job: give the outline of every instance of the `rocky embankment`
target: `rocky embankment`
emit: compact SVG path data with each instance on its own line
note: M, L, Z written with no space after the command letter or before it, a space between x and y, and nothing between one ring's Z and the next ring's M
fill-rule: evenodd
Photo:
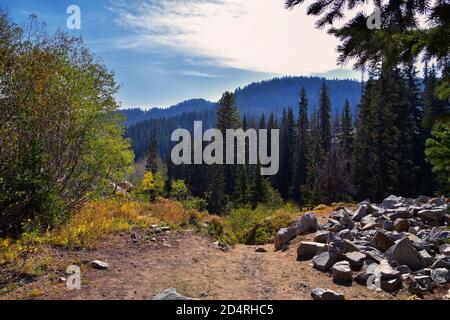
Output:
M284 250L288 242L298 235L315 232L314 241L308 242L301 242L297 250L299 260L311 260L317 270L330 273L335 283L345 285L351 285L353 281L370 289L392 292L405 288L413 295L421 296L437 289L448 290L450 279L450 228L449 199L442 197L432 199L422 196L416 199L409 199L390 195L379 205L364 201L358 205L357 210L353 212L343 207L332 213L325 224L319 224L314 214L308 213L301 217L295 225L279 230L274 243L276 250ZM316 288L310 293L315 300L344 299L344 295L322 288Z

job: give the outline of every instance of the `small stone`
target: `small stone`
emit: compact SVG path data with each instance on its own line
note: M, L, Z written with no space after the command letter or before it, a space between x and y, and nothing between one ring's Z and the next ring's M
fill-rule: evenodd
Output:
M346 239L352 241L354 240L354 236L350 229L345 229L341 231L338 234L341 239Z
M394 228L394 224L393 222L389 220L384 220L386 221L383 221L382 225L382 229L383 229L387 231L392 231Z
M382 260L377 270L380 276L381 280L389 280L396 279L400 277L400 272L396 270L393 269L389 263L388 260L384 259L385 260Z
M342 261L334 264L332 268L333 280L337 283L347 283L352 282L352 272L349 261Z
M324 252L318 255L313 258L313 264L316 269L320 271L324 272L328 270L337 262L338 258L336 253L332 251L327 251L329 252Z
M344 259L349 262L352 269L352 270L356 271L360 270L363 264L364 259L366 259L366 255L362 253L358 252L349 252L344 255Z
M315 242L322 243L327 243L328 236L330 233L330 231L319 231L317 232L316 233L314 239Z
M317 254L319 250L323 249L326 245L322 243L312 242L301 242L297 250L298 257L301 259L308 259L312 258Z
M311 295L314 300L324 301L325 300L345 300L345 298L343 294L337 293L331 290L319 288L316 288L311 291Z
M362 271L357 274L354 278L355 282L359 283L358 284L366 286L369 278L370 277L377 274L378 266L379 265L375 263L371 263L373 264L370 264L365 267L363 267Z
M401 287L402 283L401 279L399 278L394 278L396 279L385 280L381 280L380 286L381 284L381 289L387 292L393 292L397 290Z
M434 269L439 268L443 268L450 269L450 256L438 255L435 257L435 261L432 265L431 268Z
M342 217L339 221L339 223L345 227L347 229L352 229L354 225L352 221L348 216L346 216Z
M396 269L401 275L406 274L410 274L412 272L410 268L408 266L404 265L401 265L396 268Z
M101 270L105 270L109 268L109 264L105 262L99 260L95 260L91 262L91 265L95 268Z
M370 241L370 245L383 252L387 251L390 248L396 243L392 240L385 234L381 231L377 231L377 232L374 236Z
M408 230L409 226L409 224L407 220L405 219L396 219L394 222L394 227L395 231L400 232L406 232Z
M352 217L353 220L356 221L361 221L361 219L365 217L368 213L367 211L368 207L366 204L364 204L358 208L355 213Z
M255 252L260 253L266 253L267 251L265 248L261 247L260 247L256 249Z
M441 254L446 256L450 256L450 244L444 244L439 247L439 250Z
M445 284L450 282L450 272L448 269L444 268L435 268L437 269L432 269L431 272L430 276L432 280L436 283L440 285Z

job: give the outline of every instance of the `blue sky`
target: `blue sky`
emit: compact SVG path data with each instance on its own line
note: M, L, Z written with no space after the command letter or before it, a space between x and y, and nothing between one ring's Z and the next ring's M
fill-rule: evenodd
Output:
M49 33L59 29L82 35L87 46L103 59L106 65L116 73L116 78L121 87L118 97L124 107L166 107L189 98L202 98L217 100L222 92L257 81L285 75L319 75L329 77L359 77L354 72L336 66L336 40L323 30L314 30L314 20L306 16L303 8L285 11L282 0L81 0L0 0L0 8L7 10L13 21L19 24L25 23L30 14L36 14L47 26ZM67 9L71 5L78 5L81 10L81 30L74 31L66 29Z

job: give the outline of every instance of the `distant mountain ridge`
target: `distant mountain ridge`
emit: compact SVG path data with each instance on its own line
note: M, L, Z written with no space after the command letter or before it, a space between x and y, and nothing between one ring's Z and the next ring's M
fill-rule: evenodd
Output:
M281 116L283 109L290 107L297 109L300 89L304 86L309 100L310 110L318 106L319 100L319 93L321 85L325 81L329 87L330 93L330 97L333 109L333 114L340 113L346 99L349 99L353 112L360 100L362 90L362 86L361 82L354 80L343 80L337 79L331 80L320 77L286 77L276 78L259 82L255 82L241 88L237 88L235 91L241 115L246 115L252 117L258 117L263 113L267 114L274 112L277 116ZM137 108L120 110L127 118L126 124L127 126L140 122L153 119L166 118L181 115L184 113L210 111L215 108L216 103L202 99L189 99L165 109L161 108L153 108L147 111Z

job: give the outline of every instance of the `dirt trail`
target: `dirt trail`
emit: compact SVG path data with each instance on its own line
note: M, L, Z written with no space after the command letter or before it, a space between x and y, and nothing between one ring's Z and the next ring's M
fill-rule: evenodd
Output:
M294 239L286 252L275 252L273 245L257 246L238 245L224 253L207 239L193 232L178 231L156 237L158 241L143 240L135 241L127 234L112 237L102 242L97 250L76 252L58 251L55 255L67 263L82 263L82 289L71 291L65 288L65 284L54 277L52 281L47 277L40 278L33 286L41 285L45 294L39 298L48 299L150 299L156 294L167 288L174 287L180 293L188 296L205 299L311 299L310 294L312 288L319 287L327 288L344 293L347 299L405 299L409 294L402 292L395 296L385 293L377 293L355 284L348 287L334 284L330 276L313 269L311 261L296 261L296 251L299 241L312 238L307 236ZM108 270L94 270L88 262L96 259L108 262L110 266ZM263 247L268 251L264 253L254 252L259 247ZM145 232L141 231L140 239L144 239Z

